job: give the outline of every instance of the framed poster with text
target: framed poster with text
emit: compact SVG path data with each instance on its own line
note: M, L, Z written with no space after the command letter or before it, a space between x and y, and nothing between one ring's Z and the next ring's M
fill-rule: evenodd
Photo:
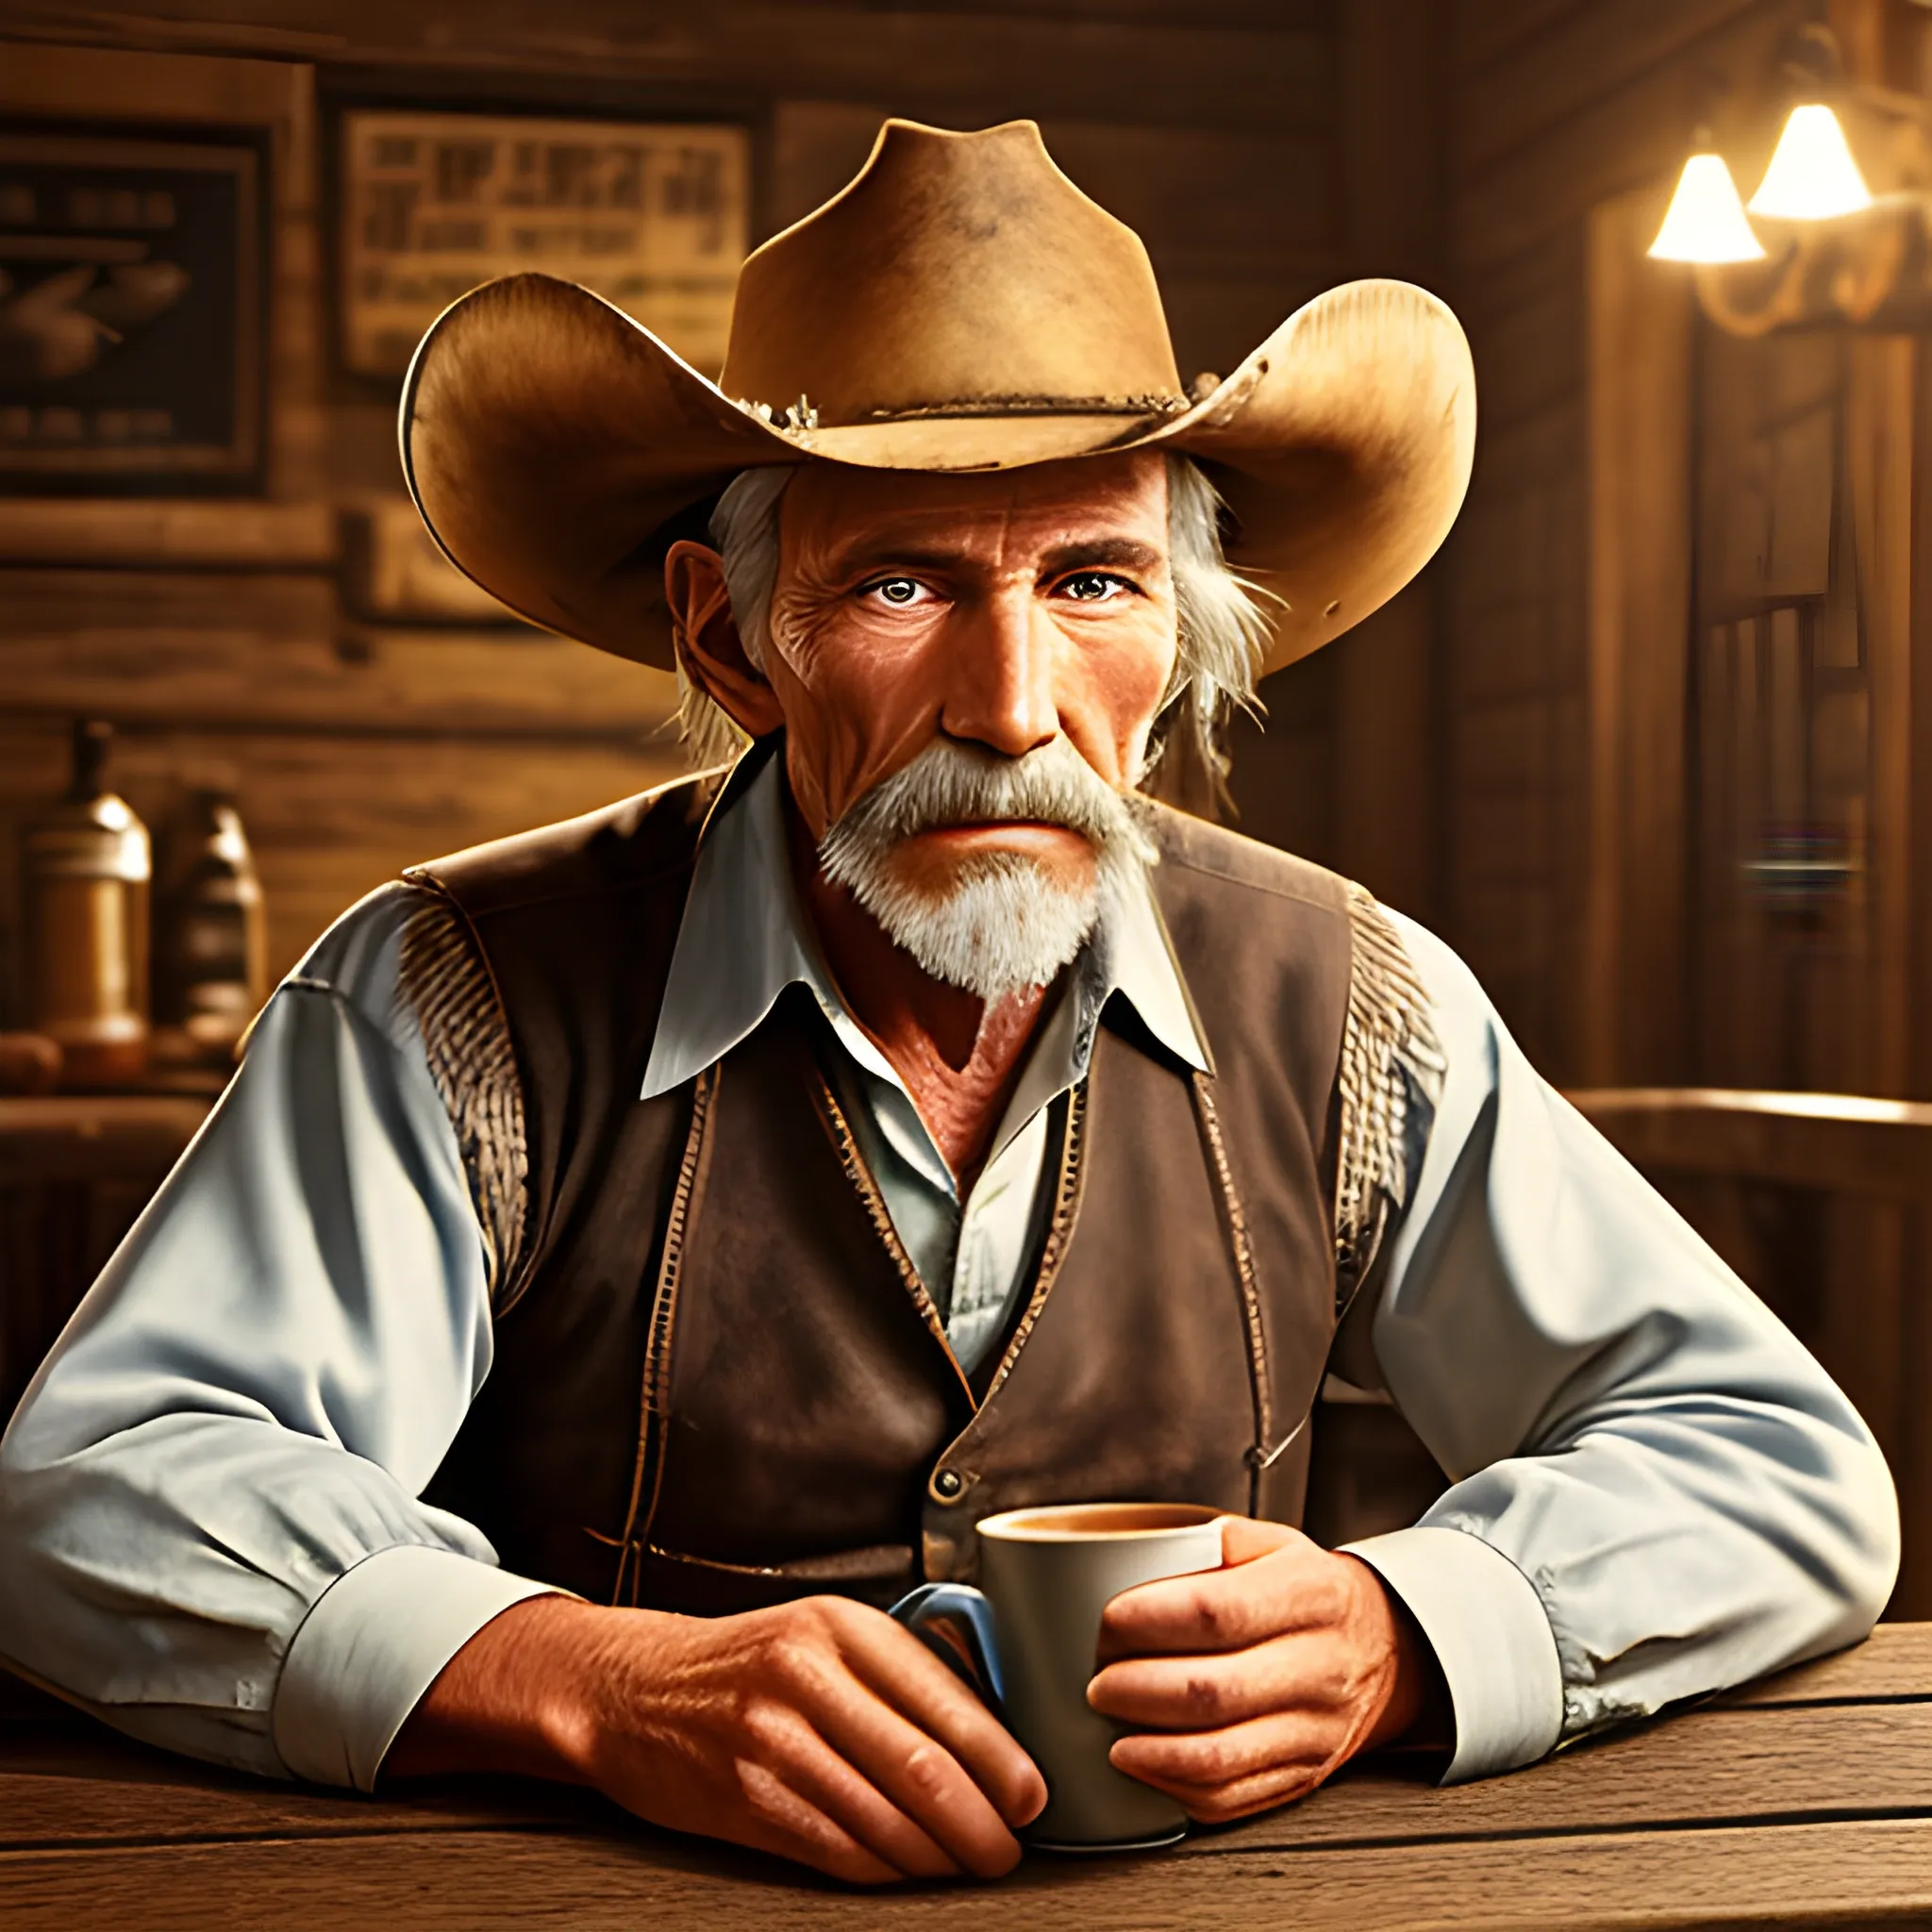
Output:
M265 140L145 138L80 129L0 133L0 492L225 494L259 488L263 461L265 298Z
M341 134L340 356L346 372L383 378L403 374L423 334L446 306L484 280L536 269L585 285L643 323L683 358L713 376L724 360L732 298L748 239L749 137L740 126L622 124L352 108L343 113Z

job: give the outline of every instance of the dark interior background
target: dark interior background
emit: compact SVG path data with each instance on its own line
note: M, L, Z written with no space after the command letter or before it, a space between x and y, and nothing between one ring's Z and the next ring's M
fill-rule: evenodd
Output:
M923 5L575 0L456 6L448 0L183 0L126 7L0 5L0 114L185 122L251 115L274 129L271 417L265 497L225 508L95 506L58 519L35 500L0 499L0 852L11 853L10 822L58 785L67 716L97 709L124 726L117 769L139 809L164 824L182 787L209 775L235 784L271 895L274 964L284 969L333 912L408 859L622 794L675 760L658 681L578 651L476 623L412 632L358 612L358 513L398 500L391 394L337 373L329 342L333 114L346 101L743 120L755 130L757 232L792 221L849 177L888 111L963 128L1030 114L1066 171L1144 236L1160 275L1183 369L1224 369L1310 293L1356 273L1396 274L1443 291L1467 323L1479 370L1482 436L1470 506L1440 563L1382 619L1269 686L1267 735L1241 734L1236 790L1247 828L1347 870L1440 927L1467 956L1534 1057L1559 1080L1582 1072L1587 814L1586 213L1600 198L1674 169L1711 71L1759 72L1801 7L1791 0L930 0Z

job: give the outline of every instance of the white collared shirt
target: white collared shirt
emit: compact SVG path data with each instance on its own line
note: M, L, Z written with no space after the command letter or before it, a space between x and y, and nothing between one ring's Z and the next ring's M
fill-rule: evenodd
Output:
M377 892L340 920L269 1004L237 1079L63 1332L0 1443L0 1654L136 1737L243 1768L370 1789L394 1735L452 1656L494 1615L546 1586L505 1573L479 1530L421 1500L490 1370L494 1343L484 1250L458 1144L396 979L402 932L416 896L401 885ZM1453 1779L1509 1769L1602 1724L1727 1685L1862 1637L1890 1592L1899 1555L1891 1480L1865 1425L1816 1363L1632 1169L1531 1070L1466 967L1425 929L1394 918L1432 1005L1448 1068L1413 1196L1391 1235L1370 1335L1386 1391L1454 1483L1416 1525L1353 1546L1409 1609L1440 1663L1455 1716ZM877 1101L874 1146L905 1150L891 1208L930 1256L943 1244L912 1225L949 1195L890 1074L813 973L795 911L775 906L770 822L721 810L677 955L682 975L653 1079L721 1042L802 971ZM1126 926L1108 924L1109 959L1075 980L1124 993L1173 1046L1187 1037L1162 1001L1181 989ZM986 1257L954 1260L956 1317L1001 1299L1011 1277L1011 1224L980 1182L965 1210L985 1207ZM1027 1187L1026 1124L1086 1054L1047 1028L1007 1124L1010 1188Z
M943 1314L953 1352L970 1375L1003 1329L1029 1263L1047 1191L1048 1115L1053 1102L1084 1080L1102 1010L1115 995L1131 1003L1143 1025L1178 1061L1206 1072L1209 1063L1143 878L1124 896L1110 899L1032 1045L978 1177L964 1197L895 1068L848 1011L803 912L786 845L782 763L774 758L706 831L673 960L641 1097L667 1094L718 1061L758 1027L788 986L800 983L811 992L840 1045L848 1116L907 1253Z

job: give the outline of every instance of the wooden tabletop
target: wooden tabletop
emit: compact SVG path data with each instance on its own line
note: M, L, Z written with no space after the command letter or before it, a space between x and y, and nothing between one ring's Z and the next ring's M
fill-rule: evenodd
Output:
M1302 1805L1158 1854L1075 1859L1035 1854L992 1891L928 1887L858 1896L753 1855L654 1831L579 1793L512 1784L445 1787L400 1800L358 1800L217 1774L135 1747L75 1717L0 1718L0 1924L9 1927L256 1926L415 1928L509 1924L655 1932L667 1925L984 1927L989 1922L1052 1927L1545 1925L1843 1925L1932 1919L1932 1624L1884 1625L1868 1644L1660 1722L1571 1750L1518 1774L1444 1791L1377 1770L1346 1775Z

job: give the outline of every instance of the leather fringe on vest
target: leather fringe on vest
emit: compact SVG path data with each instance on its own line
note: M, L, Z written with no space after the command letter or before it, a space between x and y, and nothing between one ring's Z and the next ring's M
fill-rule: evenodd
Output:
M519 1264L526 1218L528 1166L523 1093L503 1004L467 923L441 895L419 889L419 902L406 922L401 943L399 987L422 1031L428 1067L455 1130L486 1251L489 1291L493 1311L501 1315L520 1292Z
M1407 1205L1441 1090L1447 1064L1432 1021L1429 1000L1391 923L1370 893L1351 883L1347 901L1353 939L1349 999L1340 1070L1340 1124L1335 1217L1339 1307L1345 1306L1367 1276L1391 1217Z
M1348 1009L1339 1075L1340 1125L1335 1215L1339 1305L1345 1306L1369 1274L1391 1219L1407 1201L1447 1068L1424 991L1392 924L1370 892L1351 884L1347 900L1353 941ZM399 986L421 1028L429 1068L456 1132L488 1257L492 1307L503 1314L521 1292L528 1170L522 1091L503 1006L468 924L441 894L421 889L421 901L405 924Z

